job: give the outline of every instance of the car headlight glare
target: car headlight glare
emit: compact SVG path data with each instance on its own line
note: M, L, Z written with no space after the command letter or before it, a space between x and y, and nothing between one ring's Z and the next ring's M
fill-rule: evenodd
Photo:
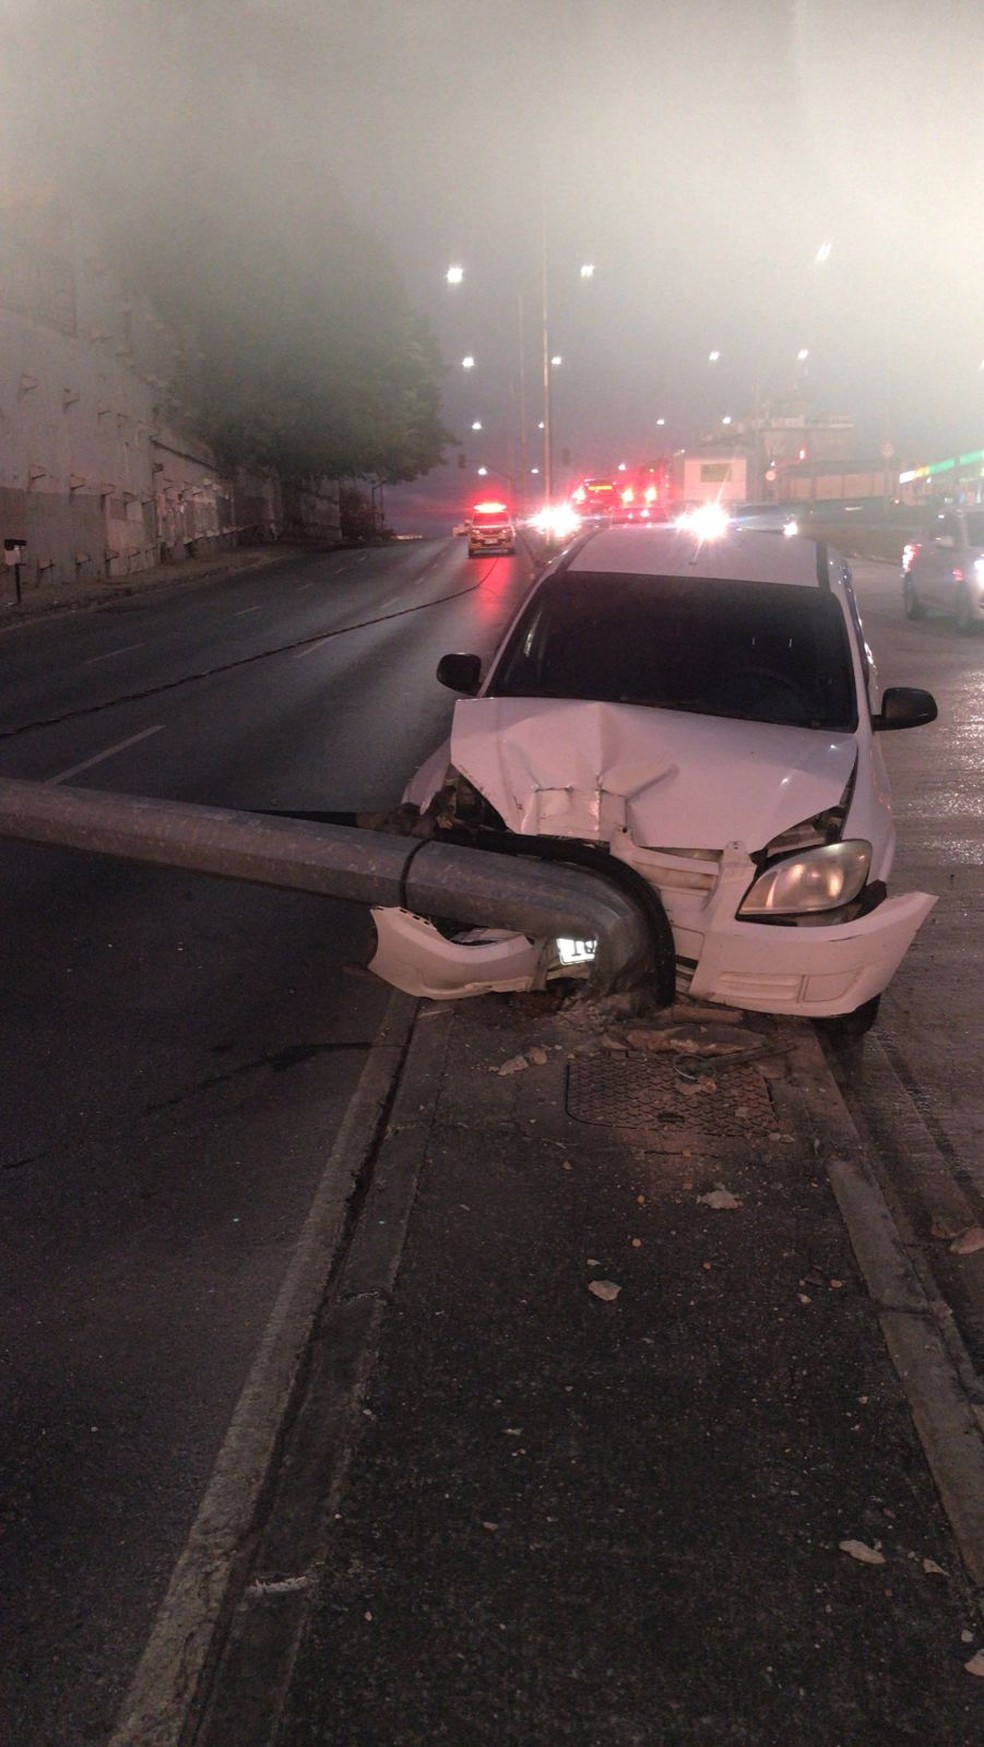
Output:
M764 870L753 883L739 908L738 915L743 918L791 916L834 910L852 902L864 888L871 862L871 845L862 839L829 844L776 862Z

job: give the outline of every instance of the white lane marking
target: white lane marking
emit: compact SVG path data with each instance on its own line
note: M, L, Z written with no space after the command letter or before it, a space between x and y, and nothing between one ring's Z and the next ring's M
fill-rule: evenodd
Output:
M292 655L293 660L302 659L318 650L328 642L336 639L339 633L331 633L300 650L294 651Z
M47 779L45 785L50 786L61 782L114 756L118 753L161 731L165 725L161 724L144 730L73 766L66 769Z
M147 646L147 640L135 644L119 647L94 657L88 658L79 665L92 665L141 648Z
M348 1104L251 1367L194 1521L107 1746L132 1747L135 1742L153 1742L156 1747L174 1747L186 1733L193 1702L216 1645L237 1566L237 1555L255 1523L259 1502L277 1461L285 1409L305 1353L309 1348L324 1295L325 1258L336 1253L354 1173L370 1158L381 1110L400 1076L402 1051L408 1043L418 1003L392 990L377 1037ZM364 1337L361 1349L373 1357L375 1336Z

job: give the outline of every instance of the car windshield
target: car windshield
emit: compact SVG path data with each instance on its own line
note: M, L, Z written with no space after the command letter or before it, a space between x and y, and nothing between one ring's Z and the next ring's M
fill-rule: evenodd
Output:
M532 597L493 670L488 690L494 696L572 698L643 705L724 717L849 732L858 725L847 627L836 597L819 589L691 577L576 573L569 570L555 574Z

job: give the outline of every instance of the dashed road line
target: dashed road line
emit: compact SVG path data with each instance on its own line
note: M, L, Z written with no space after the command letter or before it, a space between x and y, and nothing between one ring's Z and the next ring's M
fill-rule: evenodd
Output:
M116 744L93 756L46 779L44 786L53 786L111 758L130 747L163 730L164 725L160 724L148 728Z
M81 666L92 665L112 659L117 656L135 651L148 646L147 641L143 640L134 644L118 647L93 657L88 658L79 664Z

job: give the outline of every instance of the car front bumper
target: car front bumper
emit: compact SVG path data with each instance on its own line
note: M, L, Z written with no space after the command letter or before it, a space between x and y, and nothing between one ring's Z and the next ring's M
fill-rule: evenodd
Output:
M677 988L701 1000L749 1010L813 1018L850 1014L885 989L937 899L919 892L888 899L856 920L829 925L789 926L748 922L703 911L686 915L668 908L677 954ZM475 931L471 940L450 940L429 921L404 909L374 909L378 943L369 968L384 980L411 995L441 999L543 987L554 958L552 943L506 932L490 939L490 931Z

